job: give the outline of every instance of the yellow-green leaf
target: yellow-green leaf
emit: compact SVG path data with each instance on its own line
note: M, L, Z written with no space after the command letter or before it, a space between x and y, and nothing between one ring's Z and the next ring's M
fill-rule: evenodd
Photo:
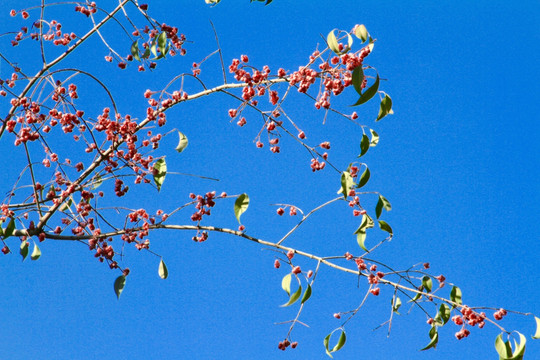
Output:
M327 42L328 46L334 53L339 54L340 54L339 47L336 36L335 37L334 30L331 30L327 36Z
M234 207L234 212L237 219L240 224L240 218L242 214L246 211L249 205L249 196L245 193L243 194L242 194L236 199Z
M188 139L185 134L181 133L183 132L178 131L179 139L179 141L177 147L174 149L179 153L183 152L188 145Z
M24 240L26 241L21 242L20 247L20 254L22 257L22 261L24 261L28 255L29 251L29 245L28 241Z
M39 259L41 255L41 253L40 249L36 243L34 241L34 247L31 256L31 260L35 260L34 261Z
M398 314L400 313L398 311L402 304L402 302L400 298L398 297L396 297L394 303L394 299L393 297L391 301L392 307L392 311Z
M287 292L287 293L290 297L290 292L292 276L290 273L283 277L281 285L282 285L283 290Z
M377 132L376 132L372 129L370 129L371 136L370 147L374 147L378 144L379 140L379 136Z
M159 276L163 279L166 279L168 276L168 270L166 265L163 260L164 259L161 259L159 265L158 272Z
M540 339L540 318L534 316L536 323L536 330L535 335L531 338L536 339Z
M356 37L362 40L362 42L363 42L367 41L368 37L368 33L366 28L363 24L356 26L355 33Z
M153 174L154 181L157 187L157 188L159 192L161 188L165 179L167 171L167 167L166 162L164 158L160 158L162 159L157 160L153 167L154 171L154 176Z

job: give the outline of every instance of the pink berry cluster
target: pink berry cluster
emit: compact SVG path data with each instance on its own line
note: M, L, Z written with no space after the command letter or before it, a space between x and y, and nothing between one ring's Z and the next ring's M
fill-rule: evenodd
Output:
M285 207L288 207L289 209L289 215L292 216L293 216L297 215L297 208L291 205L289 205ZM285 213L285 211L284 207L279 207L276 212L277 212L278 215L281 216Z
M93 14L97 12L97 6L95 2L91 2L88 6L78 6L80 5L75 6L75 11L80 13L88 17Z
M369 290L372 295L378 296L380 292L380 288L378 286L380 278L381 280L386 274L382 272L377 270L377 265L373 264L369 265L369 272L368 270L368 266L362 257L355 257L347 251L343 256L347 260L354 260L359 272L363 272L367 279L368 283L370 286L370 290Z
M70 44L72 40L77 38L76 34L72 32L62 32L62 24L55 20L49 21L51 22L38 21L33 24L32 28L37 29L41 29L42 26L48 26L48 31L35 32L28 34L28 27L24 26L21 29L15 36L15 37L11 42L12 46L17 46L19 42L27 38L38 41L41 37L44 41L49 41L58 46L66 46ZM24 19L28 18L29 14L23 10L22 15ZM13 16L17 13L13 10L9 13Z
M467 306L463 306L460 310L461 315L454 315L451 319L455 324L462 327L459 331L455 333L456 338L459 340L469 336L470 332L465 326L467 325L475 327L477 324L479 328L483 328L485 325L486 314L484 312L478 313L473 310Z
M289 346L293 349L297 348L298 342L292 342L292 343L287 339L284 340L278 343L278 349L285 351Z
M210 216L211 212L211 208L215 206L214 198L216 197L216 192L214 191L212 192L207 192L204 196L200 195L196 195L192 192L189 196L192 200L196 200L195 208L198 210L191 215L191 220L195 222L200 222L203 218L204 215Z

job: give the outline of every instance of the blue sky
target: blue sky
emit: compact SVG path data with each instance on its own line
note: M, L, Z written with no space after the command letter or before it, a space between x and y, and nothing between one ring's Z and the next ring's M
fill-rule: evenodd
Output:
M121 112L143 118L146 104L142 94L146 89L159 90L174 76L186 71L216 49L210 19L215 24L226 63L247 53L253 66L297 70L332 28L349 29L361 22L378 41L366 63L377 68L384 81L380 88L392 96L395 114L375 123L378 103L370 103L357 109L362 123L378 131L381 142L364 157L372 176L366 190L379 191L392 202L393 210L382 217L394 228L395 238L371 256L401 270L418 263L430 262L434 275L443 274L463 290L465 304L505 308L540 315L538 271L539 170L538 86L540 75L537 58L540 53L540 3L530 0L516 3L497 1L411 2L295 1L276 0L269 6L241 1L225 0L213 9L202 1L150 2L150 15L181 30L190 41L187 55L161 61L155 71L138 74L134 65L123 72L101 60L109 52L96 37L64 64L93 72L111 88ZM176 359L325 359L322 338L342 323L331 314L357 308L365 292L365 283L328 268L321 268L301 318L310 328L296 327L292 335L299 348L280 352L276 344L286 336L288 325L274 325L295 317L297 306L279 308L288 299L279 284L287 269L273 269L275 253L235 237L212 233L208 241L199 245L191 241L192 232L166 232L151 233L151 249L165 258L170 278L161 281L157 273L159 257L128 248L123 265L133 270L119 302L111 287L118 274L96 260L82 244L49 240L41 244L42 258L22 263L18 254L1 257L3 338L0 357L6 359L140 359L153 358ZM226 111L238 104L230 98L217 94L171 109L166 130L177 128L189 136L189 146L181 155L174 152L177 138L167 136L154 156L166 155L169 170L218 178L219 182L169 174L160 193L148 186L110 204L118 206L169 210L188 201L188 194L212 191L250 194L250 209L241 217L248 234L275 242L294 225L294 218L277 216L275 203L294 204L307 211L334 197L339 185L339 174L328 169L312 174L309 154L288 138L284 138L280 155L257 149L252 142L259 129L254 112L243 129L230 122ZM334 358L409 359L496 359L493 343L499 331L489 324L483 329L472 328L471 337L457 342L453 323L441 328L438 349L418 352L429 340L425 315L417 309L393 318L391 337L387 338L387 328L371 331L389 318L392 289L383 287L379 298L371 297L355 319L346 325L347 344ZM353 234L359 222L345 206L333 206L309 219L285 244L320 255L361 254ZM331 141L330 160L343 170L358 156L361 131L339 117L330 115L323 126L323 114L308 101L295 95L286 109L313 142ZM24 153L5 135L1 140L3 177L2 190L8 191L24 166ZM11 48L6 36L0 38L0 51L33 75L39 60L34 43ZM529 337L526 359L540 358L540 345L529 338L535 330L533 318L510 315L500 323L506 328L519 331ZM94 118L107 103L105 95L80 81L80 105ZM203 224L237 228L232 199L219 203ZM86 17L74 13L71 5L55 6L54 13L67 29L77 29ZM21 20L8 17L9 8L20 9L21 1L4 1L0 15L1 33L17 29ZM219 60L214 56L202 66L202 77L211 86L220 84ZM114 25L103 30L114 47L128 53L130 43ZM356 97L351 87L334 104L348 114ZM69 139L58 138L57 152L70 156ZM190 210L176 218L177 223L190 224ZM2 62L0 78L8 78L12 71ZM315 263L299 258L302 269L314 269ZM0 112L6 114L9 103L0 97ZM104 183L101 188L113 196L113 183ZM366 208L374 209L374 198L365 197ZM19 240L9 239L8 244L16 250Z

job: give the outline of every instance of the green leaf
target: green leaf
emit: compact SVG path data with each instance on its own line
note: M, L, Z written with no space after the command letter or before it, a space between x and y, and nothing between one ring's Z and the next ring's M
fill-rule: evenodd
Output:
M376 217L378 218L381 216L383 208L388 211L392 210L390 209L392 208L390 203L384 196L380 195L379 196L378 201L376 207Z
M440 314L440 316L443 321L443 325L447 323L449 321L451 314L451 310L449 306L443 303L443 304L440 305L438 314Z
M188 139L185 134L181 133L183 132L178 131L179 139L179 141L177 147L174 149L179 153L183 152L188 145Z
M148 59L150 56L150 49L151 48L147 47L141 58L144 59Z
M343 54L349 52L351 50L353 42L353 39L351 35L349 34L347 34L348 41L348 45L346 49L345 48L343 52L341 53Z
M0 220L0 236L4 236L4 229L2 228L3 222L4 221Z
M380 78L379 80L379 76L377 73L376 79L373 85L368 88L360 97L358 101L353 105L351 106L357 106L365 103L371 99L377 93L379 86Z
M520 339L519 344L514 340L514 349L512 352L512 347L509 340L505 341L502 338L502 334L498 335L495 341L495 348L499 355L501 360L522 360L523 358L526 346L526 340L525 336L518 332L516 332L519 336Z
M421 298L421 294L418 293L414 296L415 297L408 301L409 302L415 302Z
M352 82L355 89L359 95L362 95L362 90L361 86L364 79L364 73L362 67L363 66L358 66L353 70L352 77Z
M382 220L378 220L379 225L380 229L387 232L391 235L393 235L393 231L389 224Z
M24 240L26 241L21 242L20 249L20 254L22 257L22 261L24 261L28 255L29 251L29 245L28 241Z
M431 292L432 288L432 281L431 277L430 277L426 275L422 279L422 284L424 288L428 293Z
M331 352L335 352L339 350L345 345L346 341L346 334L344 330L343 329L337 343L331 351Z
M345 345L346 341L346 335L344 330L342 329L336 329L331 333L326 336L323 342L325 347L326 353L329 357L333 358L334 357L330 354L339 350ZM329 345L330 339L333 334L333 333L338 330L342 331L341 332L340 336L337 343L336 344L332 349L332 350L329 349Z
M364 155L369 149L370 145L370 141L368 136L365 134L363 134L360 145L361 151L360 155L357 157L360 157Z
M363 43L364 42L367 41L368 37L368 33L366 27L362 24L358 26L357 26L355 30L355 34L357 38L361 39Z
M347 34L348 41L348 45L341 51L339 50L339 46L338 41L334 33L333 29L327 36L327 43L330 50L331 50L338 55L341 55L346 53L351 49L353 42L353 38L349 35L351 34Z
M164 158L160 158L162 159L157 160L153 167L154 171L154 175L153 177L156 185L159 192L161 188L165 179L167 171L167 167L166 162Z
M400 313L398 311L402 304L401 298L397 297L395 299L395 305L394 303L394 299L393 297L391 301L392 307L392 311L398 314Z
M284 291L286 291L289 296L290 296L291 283L292 277L291 273L285 275L282 280L282 284L281 284Z
M357 242L361 249L362 249L367 252L369 252L365 245L365 242L367 235L365 231L360 231L356 233L357 237Z
M527 340L525 336L518 332L516 332L519 336L520 340L519 344L515 343L515 348L513 354L512 360L515 360L522 359L525 351L526 346L526 342Z
M301 303L302 304L308 300L311 296L312 291L311 286L310 284L307 284L307 287L302 298Z
M534 316L536 323L536 331L534 336L531 337L534 339L540 339L540 318Z
M372 136L371 139L370 143L370 147L374 147L378 144L379 140L379 135L372 129L370 129L370 132Z
M299 286L296 292L290 295L290 297L289 301L285 304L281 305L281 307L285 307L289 306L293 304L299 299L301 294L302 294L302 288L303 287Z
M459 287L455 286L453 286L450 293L450 299L451 301L460 305L462 304L462 293ZM457 306L452 306L455 307Z
M336 36L335 37L334 30L331 30L327 36L327 43L330 50L339 55L340 54L339 47Z
M168 270L166 265L163 260L164 259L161 259L159 265L158 272L159 276L163 279L166 279L168 276Z
M136 40L132 43L131 48L131 53L134 58L139 61L141 61L140 54L139 56L138 40Z
M340 191L343 195L345 199L348 197L348 194L351 188L354 187L354 181L352 177L348 171L344 171L341 176L341 187Z
M249 196L245 193L243 194L242 194L236 199L234 207L234 212L237 219L240 224L240 218L242 214L246 211L249 205Z
M151 53L153 54L156 59L157 57L157 38L154 37L154 39L152 41L150 49Z
M385 95L385 97L381 100L379 112L376 121L378 121L385 117L386 115L391 114L393 113L392 108L392 102L391 98L387 95Z
M354 233L354 234L358 234L360 232L364 231L369 228L373 228L374 227L374 223L370 216L367 214L363 214L362 220L360 225Z
M167 37L167 33L165 32L161 32L157 40L158 48L160 51L160 56L162 56L164 57L166 53Z
M330 352L329 347L329 341L332 334L333 333L330 333L324 338L323 343L325 347L326 354L331 358L333 358L333 357Z
M366 168L362 174L360 178L358 183L357 188L360 188L367 184L370 178L370 171L368 167L366 165Z
M15 222L14 218L10 218L10 220L4 232L4 239L6 239L12 235L15 229Z
M70 196L69 200L66 202L65 202L60 206L59 211L63 211L62 212L68 209L69 209L73 202L72 200L72 196Z
M101 175L100 177L99 173L95 173L97 174L93 177L89 187L93 190L97 189L101 185L103 181Z
M509 340L505 342L502 338L502 333L497 336L497 337L495 341L495 348L498 353L500 357L500 359L505 360L509 359L512 355L512 351Z
M126 280L126 276L124 275L120 275L122 276L117 277L114 283L114 290L117 297L117 299L119 299L121 294L122 293L125 286Z
M39 259L41 255L41 253L40 249L36 243L34 241L34 247L31 256L31 260L33 260L34 261Z
M427 346L420 350L422 351L427 350L431 348L435 348L438 342L438 334L437 329L434 325L430 330L429 335L431 340Z

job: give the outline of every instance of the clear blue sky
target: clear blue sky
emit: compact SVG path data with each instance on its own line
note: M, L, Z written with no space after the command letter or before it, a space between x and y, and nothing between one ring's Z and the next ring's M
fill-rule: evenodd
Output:
M275 1L269 6L238 0L226 0L212 9L202 1L150 2L151 16L179 28L189 39L187 56L163 60L154 73L137 74L134 65L122 72L101 60L109 52L96 37L64 64L94 72L114 93L121 112L144 118L144 90L160 90L172 77L185 71L216 49L210 19L217 29L226 62L247 53L253 66L297 70L332 28L349 29L362 22L377 40L374 52L366 59L386 80L380 87L392 96L395 114L375 124L378 103L359 108L360 119L379 133L381 142L364 157L373 175L366 189L382 192L392 203L394 209L383 217L393 226L395 238L372 256L400 270L424 261L462 289L465 303L505 308L540 315L538 269L539 178L539 104L540 4L536 1L442 1ZM273 269L274 252L261 250L260 246L229 236L213 234L207 242L196 245L188 232L161 232L150 235L152 250L164 256L170 276L162 281L157 274L159 257L129 250L123 264L133 270L119 302L111 288L117 273L100 264L82 244L48 241L41 244L42 259L21 263L19 254L0 257L2 338L0 359L324 359L323 337L341 324L331 314L359 306L366 284L329 268L322 268L301 318L310 328L296 327L292 335L299 348L280 352L276 344L286 336L288 326L274 324L294 318L297 307L279 308L287 299L279 284L287 269ZM189 137L190 145L182 154L175 154L176 138L166 138L155 155L167 155L169 170L220 178L220 183L181 176L168 176L159 195L154 189L137 190L116 205L168 210L188 201L188 194L216 190L232 194L249 193L252 203L242 218L248 233L275 242L294 224L292 218L276 216L274 203L292 203L307 211L336 195L340 176L329 169L313 174L309 167L309 155L294 142L284 138L281 155L256 149L252 141L259 129L255 113L243 129L228 121L227 110L237 105L223 95L205 98L171 110L167 129L178 128ZM417 309L394 318L391 336L386 338L387 328L371 331L387 320L392 289L382 288L379 298L371 297L365 307L347 327L348 342L335 359L497 359L493 344L498 330L489 324L483 329L473 328L470 338L457 342L453 334L459 329L451 323L441 329L438 349L418 352L429 340L425 315ZM358 225L348 210L336 205L310 220L286 244L321 255L341 255L346 251L361 253L352 234ZM359 129L333 115L322 125L323 115L299 97L298 105L289 104L287 109L314 142L330 140L332 161L344 170L359 152ZM8 191L21 170L25 153L12 147L12 137L1 138L2 193ZM36 44L10 48L8 36L0 38L0 51L33 75L39 60ZM517 330L529 337L526 359L540 359L540 343L529 339L535 329L532 317L508 316L500 325ZM94 118L107 103L104 95L79 84L82 107ZM205 224L237 228L231 201L219 203ZM18 9L27 2L3 0L0 15L1 33L16 30L21 20L8 17L10 8ZM54 7L66 30L76 28L86 17L74 13L72 4ZM211 85L220 84L219 64L215 56L204 65L202 77ZM106 29L114 48L129 52L129 42L113 24ZM356 100L351 87L336 104L349 113L347 105ZM12 71L2 62L0 78L8 78ZM189 211L176 219L179 223L190 224ZM6 114L9 103L0 97L0 112ZM303 269L314 268L315 263L298 260ZM68 153L61 138L58 153ZM113 184L101 185L112 196ZM7 242L16 250L17 239Z

